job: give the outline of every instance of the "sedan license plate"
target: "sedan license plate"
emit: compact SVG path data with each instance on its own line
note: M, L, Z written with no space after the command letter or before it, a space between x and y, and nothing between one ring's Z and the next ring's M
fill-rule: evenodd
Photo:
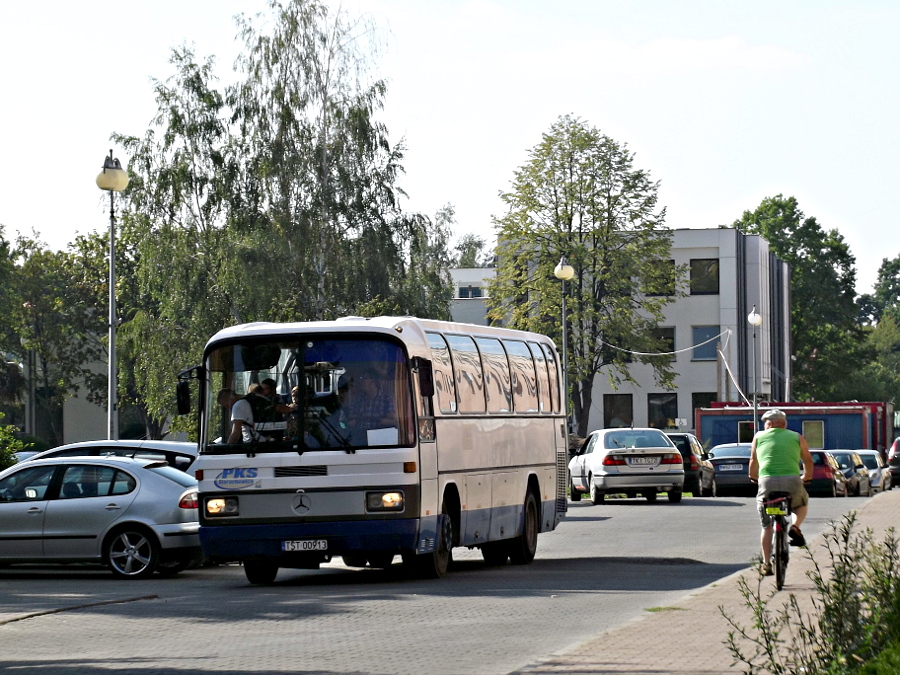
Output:
M640 456L636 457L629 457L628 460L629 465L652 465L658 463L658 458L651 456Z
M718 466L721 471L739 471L743 469L743 464L723 464Z
M327 540L286 540L282 542L282 551L289 552L320 551L328 550L328 544Z

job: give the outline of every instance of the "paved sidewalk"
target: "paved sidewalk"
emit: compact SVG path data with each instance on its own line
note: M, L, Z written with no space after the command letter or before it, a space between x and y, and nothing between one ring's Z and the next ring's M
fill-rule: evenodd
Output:
M752 626L751 612L744 604L738 588L738 579L745 575L752 589L760 578L755 570L747 569L685 596L674 606L645 614L640 618L603 634L575 648L552 657L543 663L517 671L522 675L544 675L555 673L638 675L703 675L744 672L743 664L735 663L724 642L730 629L720 610L720 606L742 626ZM856 532L872 529L877 541L890 526L900 526L900 488L870 498L857 511ZM814 567L805 551L793 548L784 588L770 606L779 609L793 592L804 606L814 595L814 588L806 573ZM821 536L807 543L821 567L827 560ZM763 579L763 597L775 590L773 577Z

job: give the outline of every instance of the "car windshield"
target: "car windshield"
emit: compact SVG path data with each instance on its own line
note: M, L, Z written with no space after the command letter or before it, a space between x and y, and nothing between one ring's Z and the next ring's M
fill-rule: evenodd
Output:
M605 437L604 446L607 449L626 448L669 448L673 447L673 443L666 435L661 432L650 430L630 430L618 431L607 433Z
M814 465L823 465L826 463L823 455L819 453L811 453L812 459Z
M834 455L841 469L846 469L854 467L850 455L846 454L836 454Z
M751 454L751 445L740 445L738 446L720 446L713 448L712 453L716 458L727 457L734 457L749 458Z

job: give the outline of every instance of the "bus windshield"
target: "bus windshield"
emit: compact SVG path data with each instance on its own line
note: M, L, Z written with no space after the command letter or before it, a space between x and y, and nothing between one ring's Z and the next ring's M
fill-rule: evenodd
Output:
M328 337L318 334L229 342L212 348L207 354L206 367L208 386L206 439L216 439L203 444L205 452L219 453L240 452L281 452L287 450L339 450L354 452L359 448L410 446L414 443L415 426L407 355L399 344L376 336L363 339Z

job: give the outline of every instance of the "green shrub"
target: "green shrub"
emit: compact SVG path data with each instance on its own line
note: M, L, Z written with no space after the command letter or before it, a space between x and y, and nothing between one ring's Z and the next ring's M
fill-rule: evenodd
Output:
M17 459L14 453L31 448L33 444L17 437L18 428L14 425L4 425L0 424L0 470L7 468L16 463ZM5 414L0 411L0 423L5 418Z
M761 575L754 589L743 576L738 583L745 605L751 609L754 623L750 626L741 625L720 607L720 611L732 628L725 642L737 662L746 664L748 674L786 675L790 673L803 673L807 675L851 675L880 655L890 645L895 645L900 637L900 551L894 530L890 528L881 542L875 542L872 531L854 532L856 515L853 511L837 523L833 523L824 540L830 566L824 571L810 551L806 551L815 566L809 575L815 586L812 611L802 611L794 593L777 608L774 601L778 594L775 590L764 596Z

